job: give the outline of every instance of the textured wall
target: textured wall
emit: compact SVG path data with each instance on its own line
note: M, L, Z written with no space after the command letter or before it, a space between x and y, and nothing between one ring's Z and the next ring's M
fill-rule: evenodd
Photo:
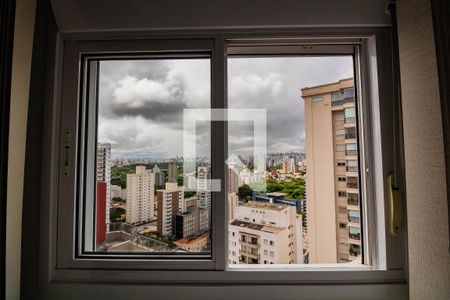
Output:
M408 227L409 261L409 279L411 299L450 299L450 266L448 222L444 156L442 129L441 112L431 9L429 0L400 0L398 4L399 43L404 125Z

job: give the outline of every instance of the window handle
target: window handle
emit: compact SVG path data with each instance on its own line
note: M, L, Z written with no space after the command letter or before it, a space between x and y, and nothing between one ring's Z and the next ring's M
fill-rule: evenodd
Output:
M390 174L387 178L388 201L389 215L389 230L392 235L396 236L401 232L402 214L402 206L399 187L395 185L394 178L394 174Z
M63 169L64 175L69 175L70 166L70 162L69 155L70 157L71 139L71 131L69 130L65 130L64 141L64 158Z

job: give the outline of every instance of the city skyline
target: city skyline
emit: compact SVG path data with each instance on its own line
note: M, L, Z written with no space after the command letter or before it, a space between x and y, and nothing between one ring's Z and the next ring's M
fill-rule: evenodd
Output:
M98 139L100 143L112 143L112 158L162 158L172 158L182 155L182 116L183 108L210 108L209 59L178 59L176 60L150 60L104 61L100 63L99 122ZM243 59L233 58L229 59L229 106L233 108L250 108L267 107L267 130L268 153L282 152L304 152L304 108L299 92L300 88L331 82L352 76L352 58L348 57L307 57L265 58L262 65L259 58ZM229 123L230 153L247 155L253 147L252 125L249 121ZM210 145L209 125L199 123L197 127L197 156L208 156ZM293 108L286 111L286 107Z

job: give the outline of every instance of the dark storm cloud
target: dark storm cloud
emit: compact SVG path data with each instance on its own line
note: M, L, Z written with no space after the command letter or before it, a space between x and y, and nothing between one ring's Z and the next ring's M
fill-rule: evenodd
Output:
M147 61L110 61L101 63L100 72L100 107L99 141L112 142L113 157L172 157L183 154L182 140L183 108L208 108L210 104L210 61L151 60ZM352 76L352 57L282 57L280 58L260 58L230 59L228 63L228 102L230 108L267 108L267 151L272 152L304 152L305 135L304 130L304 102L301 96L301 88L334 82L340 79ZM229 152L251 154L255 143L253 135L255 125L250 120L241 122L229 122ZM204 155L210 151L210 125L200 121L196 128L197 154ZM252 121L252 115L247 118Z
M167 158L182 154L183 128L183 109L188 108L208 108L210 101L210 74L209 61L192 59L186 60L137 60L105 61L100 63L99 110L99 141L112 143L112 157L163 157ZM197 129L197 150L200 154L208 152L210 148L209 125L200 125Z
M115 103L111 105L111 111L114 117L132 116L140 116L148 120L164 124L166 126L173 126L179 129L182 124L180 121L182 119L183 109L187 107L186 103L182 102L177 102L172 102L167 103L159 102L150 102L138 107L132 107Z

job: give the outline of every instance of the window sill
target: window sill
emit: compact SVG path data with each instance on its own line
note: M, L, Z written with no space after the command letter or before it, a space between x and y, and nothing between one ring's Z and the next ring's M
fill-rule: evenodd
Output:
M304 272L319 271L376 271L372 266L363 265L359 263L358 264L356 259L355 262L344 263L336 264L278 264L246 265L228 265L228 271L247 271L254 272L269 271L267 272L276 271Z

